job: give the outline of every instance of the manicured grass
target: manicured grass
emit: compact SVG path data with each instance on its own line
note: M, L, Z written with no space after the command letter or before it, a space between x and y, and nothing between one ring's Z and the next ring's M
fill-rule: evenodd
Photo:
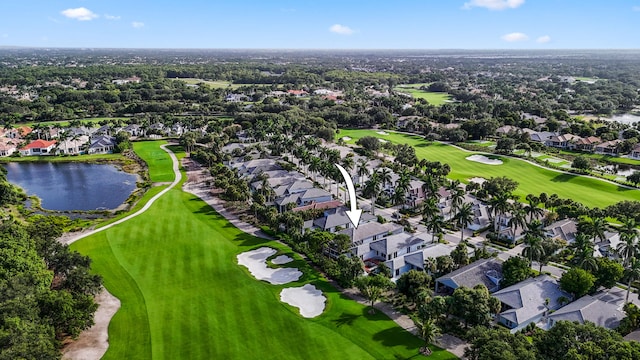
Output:
M174 80L179 80L189 84L197 85L198 84L203 83L213 88L229 88L236 89L242 86L244 86L247 84L233 84L229 81L217 80L213 81L193 78L178 78Z
M499 157L505 164L496 166L482 164L464 159L473 154L446 144L426 142L422 137L390 132L389 135L380 135L374 130L341 130L337 137L347 136L353 139L347 142L352 144L359 138L367 135L385 139L397 143L406 143L415 147L418 157L450 164L451 170L449 178L465 181L475 176L487 178L501 176L506 176L517 181L519 186L515 193L523 198L529 193L536 194L543 192L550 194L557 193L560 197L573 199L591 207L603 207L624 200L640 200L640 191L626 188L599 180L577 175L559 173L548 169L538 167L521 160L507 157Z
M122 306L108 327L110 348L103 359L143 358L176 359L390 359L424 358L417 353L422 341L403 330L381 313L369 315L366 307L344 297L303 260L286 246L247 235L230 224L201 200L182 191L177 187L168 192L145 213L131 220L73 244L72 248L92 257L92 268L103 276L105 285L122 302ZM294 262L286 265L299 268L305 275L296 283L276 286L255 280L246 269L237 264L236 255L261 246L270 246L294 258ZM326 310L322 315L313 319L302 318L296 309L279 301L280 289L299 285L310 283L321 289L327 298ZM152 155L149 169L161 173L167 168L154 156L150 141L142 149L141 156ZM437 349L430 359L456 359L451 353Z
M435 106L439 106L451 100L452 96L446 93L436 92L432 92L420 90L418 88L410 87L397 86L395 91L408 94L415 98L419 98L424 99L430 104ZM417 83L413 85L418 85Z
M134 142L133 145L134 150L141 158L145 160L149 168L149 174L151 182L170 182L174 180L174 176L172 168L172 161L165 151L159 148L160 145L168 143L162 139L157 141L152 141Z
M599 80L600 79L595 78L585 77L574 77L575 80L583 82L595 82Z

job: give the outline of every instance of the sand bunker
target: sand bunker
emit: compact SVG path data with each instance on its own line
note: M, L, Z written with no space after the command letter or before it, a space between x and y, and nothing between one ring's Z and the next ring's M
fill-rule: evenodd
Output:
M470 178L469 181L470 182L476 183L482 185L485 181L486 183L486 179L481 177L472 177L474 178Z
M380 143L386 143L389 141L382 139L378 139Z
M261 247L261 248L239 254L237 257L239 264L245 266L254 277L259 280L263 280L275 285L285 284L290 282L297 281L302 276L302 272L295 268L277 268L275 269L267 267L266 259L275 254L277 250L266 247Z
M271 260L272 263L278 265L280 265L288 263L294 260L290 257L285 255L281 255Z
M384 131L378 131L377 134L382 135L388 135L388 133Z
M352 140L353 139L347 136L346 136L341 138L343 139L341 140L348 141Z
M473 155L466 158L468 160L477 162L489 165L499 165L503 164L502 160L496 159L491 159L483 155Z
M307 284L302 287L286 288L281 291L280 296L281 301L298 308L302 317L311 318L321 315L325 307L326 297L322 295L322 291L318 290L314 285Z

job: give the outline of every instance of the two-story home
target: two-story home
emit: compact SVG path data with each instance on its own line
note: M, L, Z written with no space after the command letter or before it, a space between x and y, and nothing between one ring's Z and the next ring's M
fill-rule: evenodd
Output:
M615 140L607 141L596 145L595 149L595 153L599 154L610 155L617 155L618 153L618 145L623 141L621 140L617 139Z
M561 290L556 280L546 275L542 275L535 278L530 278L496 292L492 295L502 302L502 310L497 316L497 321L510 329L512 334L525 327L530 323L537 323L551 311L556 310L567 303L571 300L571 295Z
M562 135L554 135L548 138L544 143L546 146L558 148L563 149L574 149L574 142L581 139L579 136L571 134L564 134Z
M629 156L629 157L633 159L640 160L640 144L637 144L633 149Z
M90 154L100 154L113 153L116 145L116 142L114 137L106 135L99 135L91 139L91 144L89 145L88 152Z
M555 222L543 228L546 237L554 239L559 239L564 241L570 244L574 242L577 232L577 222L572 219L564 219Z
M602 140L598 137L592 136L588 136L590 137L584 137L576 140L574 144L576 150L587 152L591 152L595 151L595 147L601 143L602 143Z
M393 223L388 223L382 224L372 221L358 226L358 228L349 227L345 229L338 231L339 234L345 234L349 236L352 242L351 253L356 256L362 259L362 260L372 258L374 253L370 247L370 243L383 238L389 235L398 234L403 231L403 226Z

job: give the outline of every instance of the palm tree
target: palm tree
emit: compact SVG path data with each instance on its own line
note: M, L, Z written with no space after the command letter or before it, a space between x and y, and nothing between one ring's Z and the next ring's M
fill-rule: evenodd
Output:
M627 280L627 289L625 301L627 304L629 301L629 296L632 282L640 279L640 260L636 259L637 258L632 258L629 263L629 266L625 270L625 277Z
M396 205L400 205L404 203L406 199L406 193L409 191L411 178L409 173L402 172L395 186L393 200Z
M509 200L511 199L511 195L505 192L501 192L492 197L489 201L489 207L490 213L493 213L494 217L494 232L498 235L498 220L499 216L505 214L509 209L510 205Z
M609 225L605 218L599 217L583 217L579 222L577 227L578 231L590 236L590 237L594 242L598 239L603 242L606 238L605 233L608 229Z
M474 212L471 203L463 203L458 209L458 211L455 216L456 223L459 227L461 235L460 241L462 242L464 237L464 230L467 226L473 222L474 216Z
M512 204L511 211L511 217L508 223L512 230L513 241L515 244L516 236L516 231L518 227L523 227L527 224L526 221L526 216L527 214L525 209L521 203L516 203Z
M440 329L435 323L434 319L427 318L420 321L418 325L420 337L425 341L425 345L423 349L421 349L421 353L427 355L431 355L431 351L428 346L428 345L434 342L441 333Z
M375 215L375 201L377 197L381 190L381 184L382 184L379 173L380 172L374 171L365 184L362 192L363 196L371 198L371 207L372 215Z
M525 247L522 252L523 256L529 259L530 263L541 258L544 254L544 248L542 245L543 238L529 234L526 234L524 238L523 243Z
M441 211L438 205L436 198L430 197L423 202L423 203L421 212L423 217L423 221L427 222L431 218L441 214Z
M358 169L358 174L356 174L360 177L359 181L360 185L364 180L364 176L367 175L367 177L370 173L367 167L368 162L364 159L360 159L362 160L359 160L357 165Z
M570 246L574 251L574 256L572 262L576 265L583 269L588 270L593 270L597 269L597 263L593 254L594 252L594 248L593 244L590 239L586 234L582 233L578 233L575 238L574 243Z
M531 222L535 216L537 218L543 215L544 211L543 209L539 207L541 203L540 199L532 194L528 194L525 199L529 202L528 203L525 207L525 211L529 216L529 222Z
M431 233L432 231L432 243L434 243L436 234L440 234L443 232L445 225L444 221L441 215L437 215L439 216L434 216L427 221L426 223L426 227Z
M450 218L453 218L454 214L462 204L464 199L465 194L464 190L456 186L452 189L450 190L451 192L451 201Z
M351 169L352 171L355 164L355 162L352 156L345 156L341 161L341 163L342 167L350 173Z
M314 182L316 182L317 177L317 173L321 170L323 164L321 159L317 157L313 157L310 159L309 166L309 171L313 174L314 178Z
M619 234L621 242L618 246L616 250L623 260L623 264L626 268L632 258L637 258L640 253L640 246L638 242L638 232L636 220L632 218L625 218L622 225L616 230Z
M391 184L391 170L385 167L379 173L379 178L381 182L383 187L386 187L387 184Z

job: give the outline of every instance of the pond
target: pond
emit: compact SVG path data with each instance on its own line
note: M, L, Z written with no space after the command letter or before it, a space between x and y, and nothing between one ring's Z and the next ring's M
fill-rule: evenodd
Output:
M612 118L605 118L605 120L614 121L616 121L625 124L632 125L636 123L640 122L640 116L631 114L619 114L621 115L617 115L610 117Z
M137 176L123 171L113 165L80 163L74 162L64 163L32 162L16 162L4 164L7 171L7 178L10 182L23 188L27 194L36 196L40 198L42 208L50 210L61 211L78 210L83 211L94 210L115 209L125 202L136 187Z

